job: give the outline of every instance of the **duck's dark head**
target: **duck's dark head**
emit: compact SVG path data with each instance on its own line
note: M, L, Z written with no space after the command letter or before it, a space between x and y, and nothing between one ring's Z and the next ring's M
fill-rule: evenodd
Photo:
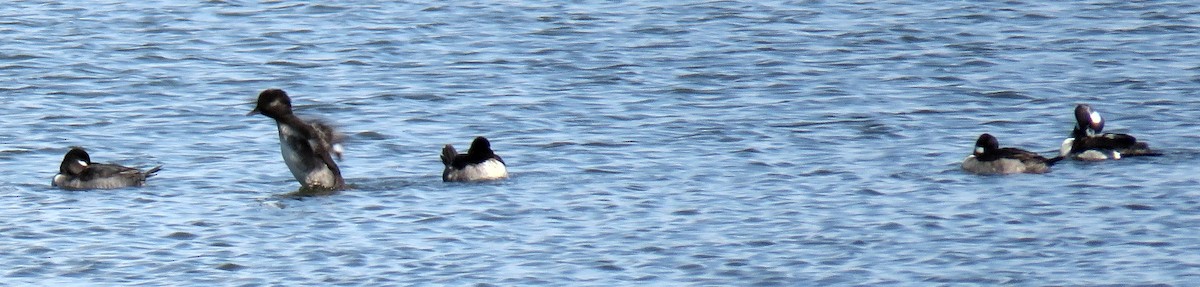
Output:
M262 114L271 118L278 118L292 113L292 106L287 93L280 89L269 89L263 91L259 94L255 108L246 115Z
M1073 136L1077 137L1095 135L1101 133L1104 125L1104 122L1099 112L1095 111L1087 104L1079 104L1075 109L1075 116L1077 123Z
M91 163L90 156L82 147L73 147L64 157L63 161L60 166L60 173L70 175L80 175Z
M468 152L473 155L477 154L482 155L490 155L494 153L490 147L490 142L485 137L479 136L474 139L472 143Z
M976 142L974 150L974 156L979 157L991 153L999 149L999 144L997 139L993 136L989 134L985 133L980 135Z

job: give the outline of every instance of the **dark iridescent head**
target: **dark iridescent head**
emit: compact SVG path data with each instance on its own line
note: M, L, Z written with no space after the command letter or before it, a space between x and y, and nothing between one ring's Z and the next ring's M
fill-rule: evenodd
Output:
M976 142L974 151L974 155L979 156L989 153L993 152L999 149L999 144L997 139L993 136L989 134L985 133L980 135Z
M77 175L83 172L91 163L89 154L81 147L74 147L65 155L60 167L60 173L68 175Z
M481 154L483 155L492 154L493 152L490 147L490 143L485 137L479 136L474 139L467 153L474 154Z
M292 107L289 96L282 89L268 89L263 91L259 94L255 108L246 115L262 114L271 118L275 118L292 113Z
M1098 134L1102 131L1104 124L1103 120L1100 114L1092 109L1088 104L1079 104L1075 109L1075 116L1077 123L1076 127L1075 127L1077 135L1081 132L1085 135L1093 135Z

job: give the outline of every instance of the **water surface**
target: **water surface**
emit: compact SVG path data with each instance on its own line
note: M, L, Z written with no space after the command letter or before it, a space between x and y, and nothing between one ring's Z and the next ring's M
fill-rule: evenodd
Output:
M4 165L0 238L0 283L15 285L238 285L662 286L999 285L1187 285L1200 277L1197 185L1200 66L1200 7L1190 2L900 2L851 4L835 1L478 2L343 3L333 4L152 1L129 3L16 2L0 9L0 160ZM1044 175L974 176L957 167L981 132L996 135L1002 144L1052 154L1070 130L1076 103L1090 103L1107 117L1106 131L1132 133L1167 155L1099 163L1066 162ZM282 87L292 95L299 114L334 121L350 137L342 169L353 189L336 195L295 199L284 195L299 187L281 161L274 123L262 116L246 117L259 90ZM165 169L144 188L87 192L54 190L48 184L68 146L87 146L95 161ZM486 135L510 166L511 180L478 184L442 184L438 149L447 142L464 149L475 135Z

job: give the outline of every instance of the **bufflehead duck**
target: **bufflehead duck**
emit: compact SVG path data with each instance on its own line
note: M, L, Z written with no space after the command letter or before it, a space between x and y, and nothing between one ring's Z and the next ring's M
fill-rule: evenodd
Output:
M501 157L495 154L490 146L490 142L485 137L475 137L467 153L459 154L450 143L445 145L442 151L441 159L445 166L442 177L444 182L461 181L476 181L502 179L508 177L506 166Z
M1043 173L1048 172L1051 166L1063 158L1061 156L1048 159L1036 153L1016 148L1000 148L998 141L994 136L984 133L977 139L973 154L966 157L962 164L962 169L979 174L1002 174L1025 173Z
M65 155L60 167L60 171L52 178L52 186L67 189L109 189L140 186L144 184L146 179L152 176L161 169L161 165L149 169L143 172L137 169L114 164L103 164L91 162L89 154L82 147L74 147Z
M1099 113L1086 104L1079 104L1075 109L1076 124L1072 132L1071 137L1064 140L1060 149L1060 156L1083 160L1094 160L1119 159L1125 156L1145 156L1162 154L1150 149L1146 142L1138 142L1136 138L1127 134L1121 134L1101 133L1104 125L1103 119Z
M259 94L256 106L248 115L261 114L275 120L277 124L282 156L286 164L293 175L301 184L305 188L340 190L344 188L344 180L337 165L334 161L333 156L341 157L342 150L340 144L342 137L328 124L315 120L303 120L293 114L290 99L285 91L278 89L268 89Z

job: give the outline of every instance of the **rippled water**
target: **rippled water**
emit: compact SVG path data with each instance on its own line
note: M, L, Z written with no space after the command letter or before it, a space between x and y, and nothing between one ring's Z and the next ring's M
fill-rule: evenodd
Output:
M716 1L706 2L649 1L351 3L329 4L223 1L152 1L127 3L15 2L0 9L0 162L5 163L0 234L0 283L16 285L354 285L549 286L738 285L770 286L1000 284L1010 285L1191 284L1200 280L1198 183L1200 97L1200 6L1191 2L893 2L885 3ZM1090 103L1107 117L1107 131L1133 133L1167 155L1100 163L1067 162L1045 175L975 176L958 170L980 132L992 133L1005 145L1052 153L1070 130L1075 103ZM257 92L272 86L290 91L300 114L333 120L350 136L342 169L353 189L333 196L298 198L284 196L299 187L281 161L274 124L266 117L245 117ZM166 168L144 188L85 192L55 190L48 184L68 146L87 146L95 161ZM515 176L507 181L478 184L440 183L439 146L449 143L465 148L476 134L488 136Z

